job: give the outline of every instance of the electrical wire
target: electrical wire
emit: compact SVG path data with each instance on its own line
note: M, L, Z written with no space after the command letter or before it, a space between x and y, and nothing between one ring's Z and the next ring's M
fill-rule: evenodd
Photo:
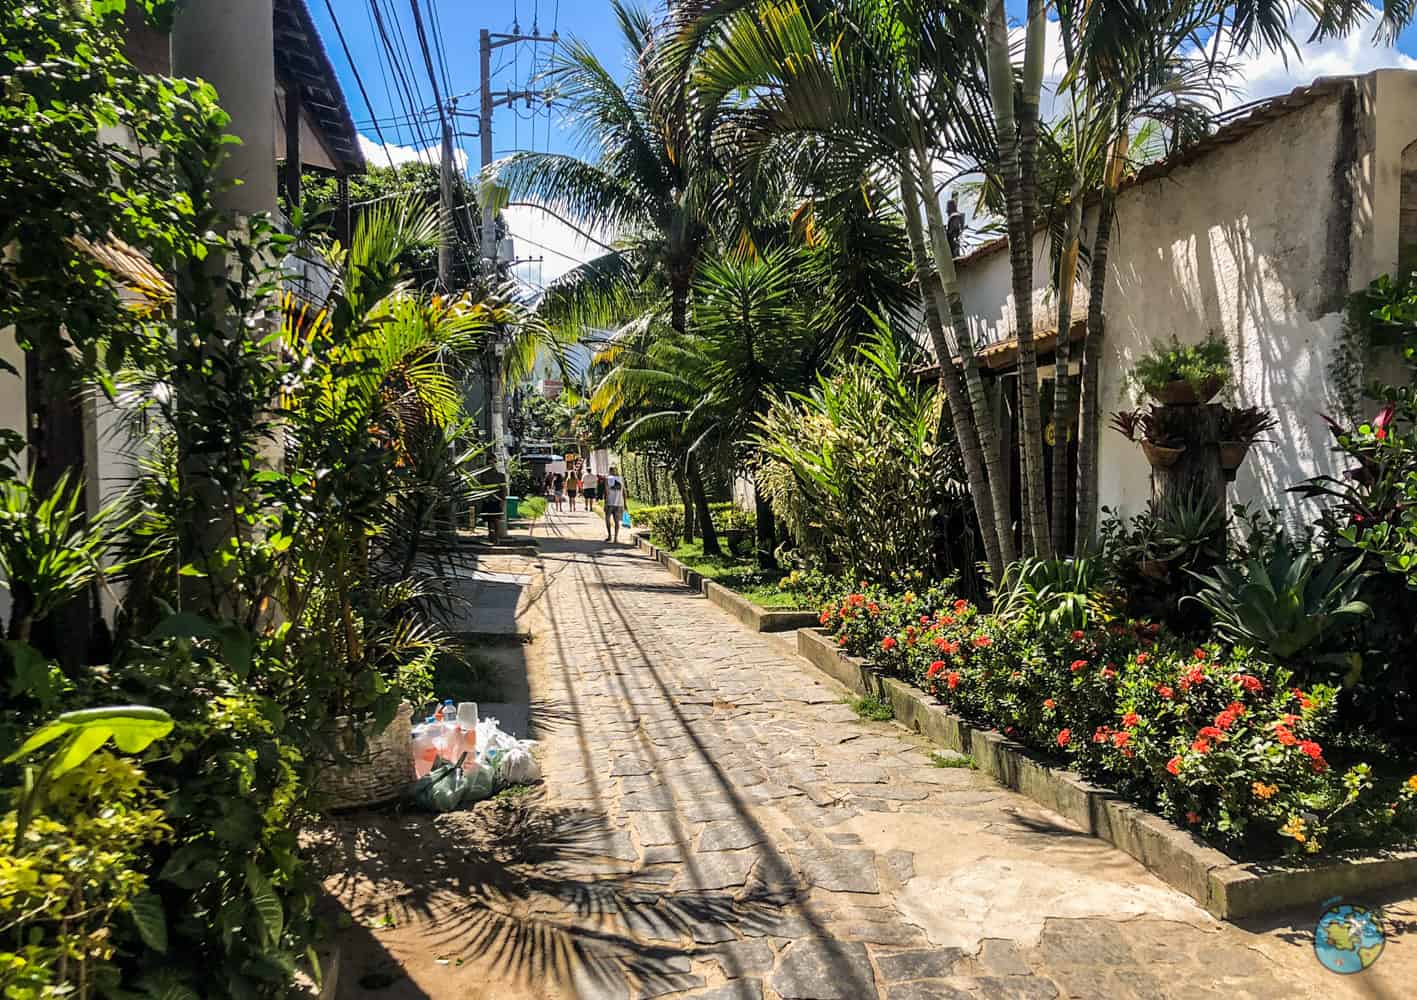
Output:
M370 115L375 113L367 91L357 66L353 60L342 29L332 4L332 0L325 0L327 10L344 54L362 98ZM391 168L394 160L377 121L373 124L377 135L389 161Z

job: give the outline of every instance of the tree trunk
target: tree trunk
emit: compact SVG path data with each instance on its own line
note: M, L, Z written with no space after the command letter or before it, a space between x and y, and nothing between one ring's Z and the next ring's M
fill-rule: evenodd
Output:
M1041 67L1041 52L1033 53L1040 36L1035 24L1038 0L1029 0L1030 19L1026 36L1024 111L1021 122L1015 119L1015 92L1003 0L992 0L986 25L988 34L988 75L997 128L1000 171L1007 212L1008 236L1019 361L1020 435L1024 491L1024 518L1033 556L1048 559L1052 554L1044 478L1042 430L1033 324L1033 244L1031 200L1034 186L1031 144L1036 140L1037 95L1028 92L1034 63ZM1041 71L1036 80L1041 87Z
M693 270L692 266L687 267L673 266L670 273L671 307L671 326L677 333L684 334L687 330L687 317L689 294L692 281Z
M998 540L1001 570L1017 558L1013 538L1010 496L996 426L989 416L990 411L964 312L946 229L935 193L933 172L924 146L917 146L916 153L920 184L924 191L924 204L933 248L940 295L943 301L937 305L942 317L948 315L955 335L963 367L963 381L984 461ZM942 360L942 374L951 362L948 356ZM997 575L993 581L997 583L1003 576Z
M1105 175L1090 261L1089 298L1081 384L1081 428L1079 439L1076 552L1080 556L1090 550L1097 527L1101 402L1100 398L1102 349L1105 331L1103 307L1107 282L1108 253L1115 214L1116 195L1124 162L1126 139L1125 134L1116 140Z
M779 565L775 555L777 533L774 512L755 478L754 482L755 536L758 569L766 571L777 570Z
M705 556L721 556L722 552L712 520L698 459L691 454L688 463L688 478L690 491L699 522L699 528Z
M694 526L694 507L692 503L688 486L683 472L676 471L673 478L684 512L684 523L683 538L686 543L692 543L696 537Z
M1054 438L1051 483L1051 531L1055 547L1061 552L1067 538L1069 471L1069 442L1077 418L1077 405L1069 372L1071 360L1071 320L1079 250L1079 236L1083 210L1080 182L1074 182L1058 275L1058 323L1055 353L1054 405L1053 418Z
M974 509L992 580L996 582L1001 579L1004 566L998 525L989 492L989 480L976 424L958 372L953 364L953 354L944 331L941 304L944 297L937 270L931 267L921 226L919 188L908 156L903 156L900 182L906 228L910 241L915 267L921 283L921 296L932 341L940 369L939 381L964 463Z

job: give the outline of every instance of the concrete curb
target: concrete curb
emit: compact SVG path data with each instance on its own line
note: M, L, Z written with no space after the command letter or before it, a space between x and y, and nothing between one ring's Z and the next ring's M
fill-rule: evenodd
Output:
M818 669L858 694L871 694L891 703L897 720L944 747L971 754L982 772L1069 819L1087 832L1129 854L1170 885L1192 897L1216 917L1231 920L1260 916L1304 904L1316 904L1335 896L1358 897L1417 880L1417 852L1393 852L1373 857L1354 857L1301 866L1284 863L1259 864L1238 862L1164 819L1128 803L1108 789L1091 784L1077 774L1050 766L1027 748L996 732L979 729L933 702L925 692L896 679L880 675L861 659L845 655L820 628L798 630L798 652Z
M638 547L647 551L672 575L690 589L703 594L709 601L727 612L753 631L768 633L792 631L818 625L818 616L812 612L771 610L760 607L730 589L704 577L650 542L647 534L636 533L635 542Z

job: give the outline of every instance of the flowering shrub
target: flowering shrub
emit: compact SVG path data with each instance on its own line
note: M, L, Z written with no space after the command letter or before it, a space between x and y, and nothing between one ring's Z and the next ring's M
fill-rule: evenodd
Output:
M1049 754L1214 841L1249 854L1312 853L1362 842L1402 840L1417 834L1417 777L1379 780L1368 762L1333 762L1324 748L1335 733L1335 687L1297 688L1290 673L1243 650L1209 642L1196 647L1151 622L1119 619L1093 623L1086 629L1049 628L1027 610L1002 620L939 587L896 595L865 587L831 597L819 618L843 651L869 659L877 669L917 684L955 712Z

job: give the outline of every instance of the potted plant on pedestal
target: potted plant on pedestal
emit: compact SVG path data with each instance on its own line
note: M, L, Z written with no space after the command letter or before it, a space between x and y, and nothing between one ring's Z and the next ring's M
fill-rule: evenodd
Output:
M1138 397L1148 395L1163 405L1191 405L1210 402L1231 380L1231 368L1228 349L1223 338L1212 334L1199 344L1182 345L1173 337L1170 344L1158 343L1136 363L1129 377L1139 389Z
M1112 427L1134 442L1139 442L1150 464L1155 468L1163 468L1174 465L1186 449L1175 438L1161 431L1154 412L1144 412L1138 409L1113 413L1110 423Z
M1258 407L1226 408L1221 421L1219 449L1221 467L1228 474L1234 473L1242 463L1250 447L1260 435L1277 427L1277 420L1270 411Z

